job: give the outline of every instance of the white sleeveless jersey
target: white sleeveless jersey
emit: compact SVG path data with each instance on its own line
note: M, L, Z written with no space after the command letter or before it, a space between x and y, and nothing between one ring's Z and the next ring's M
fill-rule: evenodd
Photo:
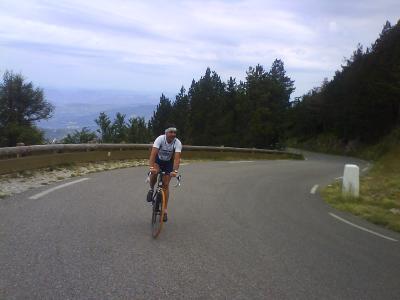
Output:
M167 140L165 135L160 135L155 141L153 145L153 147L159 149L158 156L160 160L164 161L168 161L172 159L172 156L174 152L179 152L179 154L182 150L182 144L179 139L175 138L171 143L167 143Z

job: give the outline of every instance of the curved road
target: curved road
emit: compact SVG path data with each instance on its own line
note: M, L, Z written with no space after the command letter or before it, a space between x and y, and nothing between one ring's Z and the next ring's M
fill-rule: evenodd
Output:
M146 168L141 167L91 174L88 179L47 193L49 186L0 200L0 299L7 299L189 299L398 299L400 294L400 241L400 235L380 228L350 215L336 211L325 204L318 195L309 193L314 186L326 184L342 174L344 163L357 163L364 169L365 163L354 159L308 153L306 161L276 160L278 161L192 163L181 168L184 179L181 187L173 190L168 223L158 240L152 240L150 232L150 207L144 200L147 191L144 181ZM342 219L334 218L329 212Z

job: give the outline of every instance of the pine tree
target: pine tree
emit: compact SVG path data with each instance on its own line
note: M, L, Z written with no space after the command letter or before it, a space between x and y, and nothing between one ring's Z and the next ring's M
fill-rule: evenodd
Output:
M112 125L113 141L115 143L125 143L127 140L128 135L127 132L127 126L125 120L126 115L119 112L118 112Z
M150 121L151 125L150 127L152 131L153 136L158 136L161 134L163 134L166 127L168 123L171 123L172 119L172 106L171 101L162 94L160 98L160 101L156 108Z
M172 111L171 120L176 126L178 130L178 134L180 139L184 142L188 142L190 139L189 131L190 133L190 127L189 123L190 113L189 98L183 86L182 86L179 93L176 97L174 102L172 106Z
M150 142L149 129L148 129L144 118L142 117L133 117L129 119L128 124L128 141L131 143L148 143Z
M188 93L189 97L191 111L190 116L193 144L198 145L221 145L220 136L224 129L220 124L219 119L223 112L223 99L225 95L225 85L221 80L219 76L216 72L211 72L210 68L207 69L204 76L197 82L193 81Z
M3 79L0 85L0 146L15 146L17 142L22 142L26 144L39 144L43 142L43 134L36 126L36 121L48 119L51 117L55 107L45 99L43 90L40 88L35 88L32 82L26 82L25 78L20 74L16 74L7 70L3 75Z
M95 132L93 132L89 129L87 127L83 127L80 131L78 130L74 130L76 131L72 134L68 134L65 138L63 138L61 142L65 144L75 144L88 143L93 141L96 140L97 136Z
M98 118L96 120L95 118L95 122L99 127L100 128L96 131L100 134L101 141L104 143L109 143L113 142L113 135L112 130L111 121L105 112L101 112Z
M345 144L352 140L364 143L375 143L383 136L400 125L400 22L393 26L387 21L379 37L371 47L364 51L362 45L358 45L350 58L346 60L341 70L336 71L335 75L331 81L324 82L322 86L303 96L301 103L292 108L290 113L292 133L301 138L319 134L328 135L333 135Z

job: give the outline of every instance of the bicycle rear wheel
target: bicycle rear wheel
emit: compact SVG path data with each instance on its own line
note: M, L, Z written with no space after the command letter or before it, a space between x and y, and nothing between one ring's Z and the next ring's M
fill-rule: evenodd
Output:
M161 231L163 226L163 220L165 208L165 194L163 190L162 189L159 193L155 195L155 201L153 202L152 217L152 234L153 238L157 238Z

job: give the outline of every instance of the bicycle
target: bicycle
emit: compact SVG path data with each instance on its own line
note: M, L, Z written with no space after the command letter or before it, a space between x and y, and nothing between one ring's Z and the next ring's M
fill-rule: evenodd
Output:
M157 238L161 231L163 226L164 221L163 221L165 209L166 199L165 192L162 186L162 176L167 173L161 171L157 173L157 181L156 185L157 187L154 191L152 199L152 217L151 221L152 227L152 234L153 238ZM176 177L178 183L174 187L180 186L181 182L181 175ZM150 176L151 172L149 172L147 177L146 182L150 182Z

